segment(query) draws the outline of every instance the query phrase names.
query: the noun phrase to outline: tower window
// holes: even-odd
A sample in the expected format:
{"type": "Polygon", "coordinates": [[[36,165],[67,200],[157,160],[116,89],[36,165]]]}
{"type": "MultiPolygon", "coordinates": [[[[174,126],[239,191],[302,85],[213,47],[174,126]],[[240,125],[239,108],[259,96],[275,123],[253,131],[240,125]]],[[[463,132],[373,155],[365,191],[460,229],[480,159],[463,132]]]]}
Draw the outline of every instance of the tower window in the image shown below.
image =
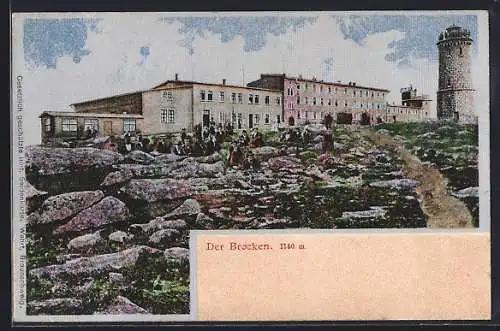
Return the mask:
{"type": "Polygon", "coordinates": [[[447,85],[450,86],[451,86],[451,80],[452,79],[448,78],[448,82],[447,85]]]}
{"type": "Polygon", "coordinates": [[[463,54],[463,50],[461,46],[459,49],[459,55],[462,56],[463,54]]]}

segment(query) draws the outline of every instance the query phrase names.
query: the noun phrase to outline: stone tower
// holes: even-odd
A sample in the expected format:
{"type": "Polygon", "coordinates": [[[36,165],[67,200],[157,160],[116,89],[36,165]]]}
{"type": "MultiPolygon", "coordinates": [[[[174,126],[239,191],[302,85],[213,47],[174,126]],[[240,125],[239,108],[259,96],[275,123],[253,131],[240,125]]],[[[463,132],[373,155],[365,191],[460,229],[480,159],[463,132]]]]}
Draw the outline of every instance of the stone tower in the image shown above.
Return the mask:
{"type": "Polygon", "coordinates": [[[457,26],[450,26],[443,31],[439,36],[437,44],[439,52],[439,85],[437,93],[437,117],[444,120],[451,119],[463,123],[477,123],[477,116],[474,107],[474,90],[472,86],[471,67],[471,50],[472,40],[470,36],[470,31],[457,26]]]}

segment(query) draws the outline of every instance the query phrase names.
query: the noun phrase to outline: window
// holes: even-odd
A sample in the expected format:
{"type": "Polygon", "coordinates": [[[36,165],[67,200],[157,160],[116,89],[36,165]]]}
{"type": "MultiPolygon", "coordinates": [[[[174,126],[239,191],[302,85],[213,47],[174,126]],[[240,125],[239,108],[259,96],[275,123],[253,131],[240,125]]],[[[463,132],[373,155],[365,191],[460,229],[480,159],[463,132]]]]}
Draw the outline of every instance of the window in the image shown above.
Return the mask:
{"type": "Polygon", "coordinates": [[[254,103],[257,104],[259,104],[259,95],[255,95],[254,99],[254,103]]]}
{"type": "Polygon", "coordinates": [[[305,104],[308,104],[308,97],[305,97],[305,104]]]}
{"type": "Polygon", "coordinates": [[[174,123],[175,119],[175,113],[174,109],[162,109],[161,112],[161,123],[174,123]]]}
{"type": "Polygon", "coordinates": [[[353,90],[353,95],[356,96],[356,90],[353,90]]]}
{"type": "Polygon", "coordinates": [[[281,98],[279,96],[277,97],[276,98],[276,104],[278,104],[278,106],[281,102],[281,98]]]}
{"type": "Polygon", "coordinates": [[[313,97],[313,105],[316,105],[317,99],[316,101],[316,97],[313,97]]]}
{"type": "Polygon", "coordinates": [[[161,121],[161,123],[167,123],[167,118],[168,114],[167,113],[167,109],[162,109],[160,113],[161,121]]]}
{"type": "Polygon", "coordinates": [[[201,101],[205,101],[206,99],[206,92],[205,90],[201,90],[200,93],[200,97],[201,101]]]}
{"type": "Polygon", "coordinates": [[[209,101],[213,101],[213,93],[212,91],[208,91],[207,96],[207,100],[209,101]]]}
{"type": "Polygon", "coordinates": [[[336,99],[335,101],[335,107],[339,106],[338,105],[338,101],[336,99]]]}
{"type": "Polygon", "coordinates": [[[320,86],[320,92],[324,91],[323,90],[323,86],[321,84],[320,86]]]}
{"type": "Polygon", "coordinates": [[[270,116],[269,114],[265,114],[265,118],[264,120],[265,124],[269,124],[270,122],[270,116]]]}
{"type": "Polygon", "coordinates": [[[242,104],[243,102],[243,97],[242,93],[238,93],[238,103],[242,104]]]}
{"type": "Polygon", "coordinates": [[[232,93],[231,98],[232,103],[236,103],[236,93],[232,93]]]}
{"type": "Polygon", "coordinates": [[[332,102],[332,100],[330,99],[328,99],[328,105],[331,106],[332,102]]]}
{"type": "Polygon", "coordinates": [[[449,77],[448,80],[447,85],[450,86],[451,84],[451,80],[449,77]]]}
{"type": "Polygon", "coordinates": [[[463,54],[463,50],[461,46],[459,49],[459,55],[462,56],[463,54]]]}
{"type": "Polygon", "coordinates": [[[310,112],[306,111],[305,112],[305,118],[308,119],[308,113],[310,112]]]}
{"type": "Polygon", "coordinates": [[[224,102],[225,100],[225,95],[224,91],[220,91],[219,98],[220,102],[224,102]]]}
{"type": "Polygon", "coordinates": [[[301,113],[299,110],[297,113],[297,119],[301,119],[301,113]]]}
{"type": "Polygon", "coordinates": [[[317,89],[317,87],[314,83],[313,85],[313,90],[316,91],[317,89]]]}
{"type": "Polygon", "coordinates": [[[44,127],[46,132],[52,131],[51,130],[51,119],[49,118],[45,118],[44,123],[44,127]]]}
{"type": "Polygon", "coordinates": [[[313,112],[313,119],[316,119],[317,117],[317,116],[316,112],[313,112]]]}
{"type": "Polygon", "coordinates": [[[136,128],[136,123],[135,119],[124,119],[123,122],[123,131],[126,132],[135,132],[136,128]]]}
{"type": "Polygon", "coordinates": [[[305,89],[308,90],[309,87],[307,82],[305,85],[305,89]]]}
{"type": "Polygon", "coordinates": [[[338,90],[337,91],[337,87],[335,87],[334,92],[336,94],[338,90]]]}
{"type": "Polygon", "coordinates": [[[368,97],[368,92],[367,90],[365,96],[368,97]]]}
{"type": "Polygon", "coordinates": [[[248,99],[248,104],[253,104],[253,94],[249,94],[248,99]]]}
{"type": "Polygon", "coordinates": [[[219,123],[224,123],[225,121],[225,113],[223,112],[219,112],[219,123]]]}
{"type": "Polygon", "coordinates": [[[300,104],[300,96],[297,96],[297,104],[300,104]]]}
{"type": "MultiPolygon", "coordinates": [[[[175,110],[173,109],[168,109],[168,115],[167,122],[170,123],[174,123],[175,121],[175,110]]],[[[134,125],[135,127],[135,123],[134,121],[134,125]]]]}
{"type": "Polygon", "coordinates": [[[322,97],[320,100],[320,104],[323,105],[324,105],[324,100],[322,97]]]}
{"type": "Polygon", "coordinates": [[[277,123],[281,123],[281,119],[280,115],[276,115],[276,119],[277,123]]]}
{"type": "Polygon", "coordinates": [[[297,84],[297,90],[300,90],[300,84],[297,84]]]}
{"type": "Polygon", "coordinates": [[[331,87],[328,87],[328,93],[331,93],[332,91],[331,87]]]}
{"type": "Polygon", "coordinates": [[[345,107],[349,106],[348,105],[347,101],[345,101],[345,107]]]}
{"type": "Polygon", "coordinates": [[[371,95],[372,99],[374,97],[374,93],[372,91],[371,95]]]}
{"type": "Polygon", "coordinates": [[[255,125],[258,125],[260,121],[260,115],[258,114],[254,114],[254,117],[255,125]]]}
{"type": "Polygon", "coordinates": [[[344,94],[348,93],[347,92],[347,88],[344,89],[344,94]]]}
{"type": "Polygon", "coordinates": [[[265,98],[265,104],[268,105],[270,104],[270,97],[266,95],[265,98]]]}
{"type": "Polygon", "coordinates": [[[171,100],[173,99],[173,95],[172,91],[163,91],[162,93],[162,97],[166,99],[167,100],[171,100]]]}
{"type": "Polygon", "coordinates": [[[91,129],[95,129],[97,132],[99,125],[99,120],[97,119],[85,119],[84,124],[84,130],[91,129]]]}
{"type": "Polygon", "coordinates": [[[62,119],[62,131],[65,132],[76,132],[77,130],[77,120],[75,119],[62,119]]]}

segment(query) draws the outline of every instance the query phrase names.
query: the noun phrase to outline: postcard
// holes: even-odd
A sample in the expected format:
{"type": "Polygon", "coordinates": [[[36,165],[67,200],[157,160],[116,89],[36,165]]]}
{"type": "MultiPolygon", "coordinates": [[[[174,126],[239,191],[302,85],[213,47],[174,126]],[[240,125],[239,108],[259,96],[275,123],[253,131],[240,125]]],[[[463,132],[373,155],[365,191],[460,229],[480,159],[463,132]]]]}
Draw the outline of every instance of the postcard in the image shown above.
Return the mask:
{"type": "Polygon", "coordinates": [[[171,321],[477,319],[490,319],[489,46],[487,11],[303,12],[199,12],[13,13],[12,18],[12,177],[13,317],[15,322],[166,322],[171,321]]]}

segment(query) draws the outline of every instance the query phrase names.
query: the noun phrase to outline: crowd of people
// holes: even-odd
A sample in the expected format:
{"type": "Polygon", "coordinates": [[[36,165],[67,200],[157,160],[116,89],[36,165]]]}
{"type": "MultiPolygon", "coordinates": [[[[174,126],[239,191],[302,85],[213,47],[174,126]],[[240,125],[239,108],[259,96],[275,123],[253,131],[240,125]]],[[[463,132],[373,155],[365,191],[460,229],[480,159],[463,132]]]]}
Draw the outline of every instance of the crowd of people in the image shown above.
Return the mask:
{"type": "MultiPolygon", "coordinates": [[[[164,136],[144,136],[139,133],[133,134],[126,133],[122,138],[110,137],[103,148],[126,154],[134,150],[139,150],[149,153],[173,153],[177,155],[196,156],[206,156],[220,151],[225,141],[227,145],[226,163],[233,167],[245,169],[255,169],[260,168],[259,162],[252,152],[253,148],[264,146],[264,136],[256,127],[249,130],[243,130],[236,136],[231,123],[217,124],[212,120],[208,126],[195,125],[192,133],[188,134],[185,128],[178,135],[164,136]]],[[[288,146],[305,147],[313,142],[314,133],[306,126],[305,127],[285,128],[280,134],[279,141],[286,149],[288,146]]],[[[322,135],[322,149],[324,153],[333,151],[334,144],[331,130],[326,130],[322,135]]]]}

